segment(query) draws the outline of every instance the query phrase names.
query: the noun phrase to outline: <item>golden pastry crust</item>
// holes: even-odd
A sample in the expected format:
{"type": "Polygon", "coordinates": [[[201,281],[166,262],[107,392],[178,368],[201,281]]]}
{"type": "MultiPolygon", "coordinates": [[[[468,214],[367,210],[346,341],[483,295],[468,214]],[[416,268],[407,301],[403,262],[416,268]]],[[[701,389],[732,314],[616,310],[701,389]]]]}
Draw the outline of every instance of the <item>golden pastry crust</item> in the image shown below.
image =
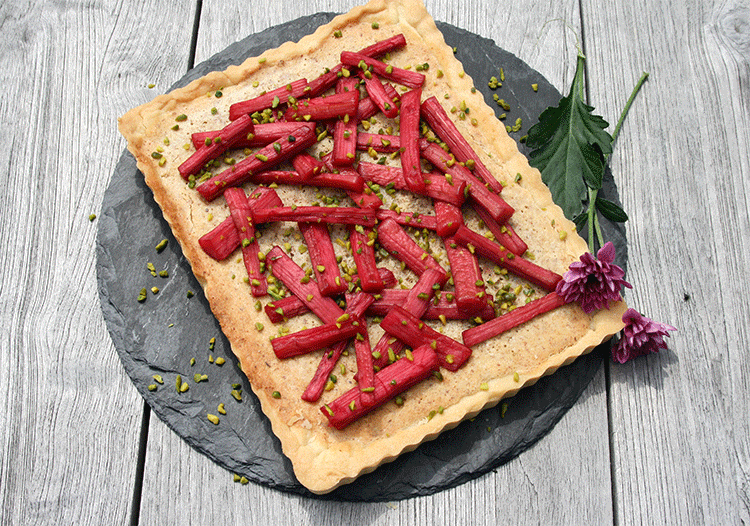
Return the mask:
{"type": "MultiPolygon", "coordinates": [[[[374,0],[341,16],[295,43],[290,42],[221,72],[215,72],[126,113],[119,121],[119,128],[194,271],[241,365],[301,483],[315,493],[327,493],[428,440],[578,358],[622,328],[623,301],[589,317],[575,305],[567,305],[474,348],[472,358],[457,373],[446,373],[442,382],[432,378],[407,391],[403,407],[389,403],[341,431],[329,427],[319,407],[354,386],[355,357],[342,357],[347,373],[339,374],[336,386],[314,405],[299,399],[320,359],[317,354],[281,361],[274,356],[268,337],[274,330],[264,313],[253,308],[256,301],[243,281],[244,265],[235,255],[218,263],[204,253],[197,240],[229,215],[222,197],[209,204],[178,175],[177,166],[191,154],[192,148],[185,149],[192,132],[225,127],[229,105],[302,77],[312,80],[337,62],[342,50],[357,50],[395,34],[404,33],[408,47],[392,54],[390,62],[397,66],[430,63],[422,99],[435,95],[448,109],[458,101],[466,101],[477,124],[457,119],[456,124],[497,179],[507,184],[502,196],[517,210],[510,222],[542,267],[561,273],[588,248],[552,200],[550,192],[478,92],[471,93],[473,84],[419,0],[374,0]],[[256,321],[267,327],[263,332],[256,331],[256,321]],[[151,157],[157,150],[165,161],[151,157]],[[341,31],[343,38],[333,38],[334,31],[341,31]],[[273,398],[272,391],[280,391],[282,398],[273,398]],[[177,123],[177,115],[188,116],[177,123]]],[[[287,225],[273,225],[263,231],[260,248],[267,250],[275,244],[291,243],[295,260],[304,264],[306,255],[295,249],[300,243],[287,225]]],[[[277,189],[285,204],[306,204],[316,199],[314,190],[290,187],[277,189]]],[[[428,211],[431,205],[426,199],[397,196],[406,209],[428,211]]],[[[318,323],[311,314],[289,321],[291,331],[318,323]]],[[[466,323],[453,322],[444,327],[445,333],[459,340],[466,323]]],[[[373,344],[382,333],[377,326],[370,328],[373,344]]],[[[409,284],[413,278],[393,267],[409,284]]],[[[338,246],[346,264],[350,256],[338,246]]],[[[523,282],[509,278],[514,287],[523,282]]],[[[334,238],[341,232],[333,227],[334,238]]]]}

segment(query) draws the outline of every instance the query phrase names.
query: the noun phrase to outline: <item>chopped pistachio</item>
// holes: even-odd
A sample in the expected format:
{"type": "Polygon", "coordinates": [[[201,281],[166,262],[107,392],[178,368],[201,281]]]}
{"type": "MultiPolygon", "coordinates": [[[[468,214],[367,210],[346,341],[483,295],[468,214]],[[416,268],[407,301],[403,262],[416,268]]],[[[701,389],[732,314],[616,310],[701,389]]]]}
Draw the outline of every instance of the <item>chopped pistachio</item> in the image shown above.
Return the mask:
{"type": "Polygon", "coordinates": [[[210,414],[207,414],[207,419],[212,423],[215,425],[218,425],[219,423],[219,417],[216,415],[212,414],[208,413],[210,414]]]}

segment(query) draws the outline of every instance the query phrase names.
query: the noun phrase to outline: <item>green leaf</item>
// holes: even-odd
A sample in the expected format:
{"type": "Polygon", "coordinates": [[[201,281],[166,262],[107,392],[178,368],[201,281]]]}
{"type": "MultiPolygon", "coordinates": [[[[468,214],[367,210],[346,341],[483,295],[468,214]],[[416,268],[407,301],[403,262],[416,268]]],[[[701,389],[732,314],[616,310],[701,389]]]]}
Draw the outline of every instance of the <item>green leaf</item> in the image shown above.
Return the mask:
{"type": "Polygon", "coordinates": [[[620,223],[628,221],[628,217],[624,210],[618,205],[608,200],[598,197],[595,199],[595,205],[597,210],[602,213],[603,216],[611,221],[620,223]]]}
{"type": "Polygon", "coordinates": [[[549,107],[541,114],[539,122],[529,130],[526,144],[533,150],[529,157],[530,164],[540,170],[544,182],[550,189],[554,200],[563,210],[566,217],[572,219],[580,213],[587,195],[587,186],[595,190],[601,189],[604,167],[603,156],[612,152],[612,137],[605,130],[608,124],[603,118],[592,113],[594,108],[583,102],[583,87],[584,57],[579,55],[574,79],[569,94],[561,99],[558,107],[549,107]]]}
{"type": "Polygon", "coordinates": [[[578,232],[583,232],[588,219],[588,212],[584,211],[572,219],[575,225],[578,232]]]}

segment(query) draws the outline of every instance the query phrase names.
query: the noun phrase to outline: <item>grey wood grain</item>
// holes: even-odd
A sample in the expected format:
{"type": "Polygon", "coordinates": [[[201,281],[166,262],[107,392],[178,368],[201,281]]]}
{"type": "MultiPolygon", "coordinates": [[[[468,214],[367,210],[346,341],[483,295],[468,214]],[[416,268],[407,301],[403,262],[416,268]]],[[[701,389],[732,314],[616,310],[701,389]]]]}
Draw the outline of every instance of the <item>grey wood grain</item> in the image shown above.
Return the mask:
{"type": "MultiPolygon", "coordinates": [[[[480,479],[432,496],[384,504],[342,503],[300,498],[251,484],[244,486],[232,482],[232,475],[194,451],[157,419],[151,421],[141,514],[142,524],[171,523],[187,518],[197,523],[220,520],[258,524],[366,524],[495,524],[506,522],[515,524],[612,523],[612,511],[605,385],[603,371],[595,379],[580,401],[540,443],[513,461],[480,479]]],[[[517,2],[498,11],[496,3],[476,0],[442,1],[426,2],[433,17],[495,40],[502,47],[515,53],[544,75],[563,92],[572,79],[579,14],[577,2],[545,5],[529,1],[517,2]]],[[[352,1],[314,1],[297,4],[292,11],[283,2],[273,1],[248,6],[246,2],[204,1],[196,48],[196,64],[247,35],[298,17],[322,11],[344,12],[357,4],[352,1]]]]}
{"type": "Polygon", "coordinates": [[[627,120],[611,164],[629,215],[630,280],[635,289],[628,296],[629,303],[648,316],[678,326],[667,352],[611,369],[611,417],[613,424],[613,458],[618,524],[737,524],[750,522],[748,401],[750,369],[747,295],[750,254],[748,191],[750,184],[750,7],[746,1],[640,2],[582,2],[592,104],[613,122],[642,69],[652,73],[627,120]]]}
{"type": "Polygon", "coordinates": [[[89,214],[98,212],[112,170],[125,144],[116,131],[116,117],[154,95],[146,86],[150,81],[162,88],[186,67],[187,52],[162,58],[160,50],[182,46],[185,38],[175,30],[156,34],[154,28],[190,25],[189,10],[178,17],[153,3],[137,8],[126,2],[42,2],[0,3],[0,76],[3,88],[0,94],[0,164],[3,175],[0,222],[0,339],[0,403],[4,421],[0,428],[0,524],[124,524],[129,518],[143,404],[121,366],[103,322],[96,287],[95,252],[96,222],[89,222],[89,214]],[[144,19],[141,8],[152,14],[144,19]]]}
{"type": "Polygon", "coordinates": [[[142,524],[177,523],[187,520],[197,524],[206,524],[218,521],[241,521],[245,524],[310,526],[324,524],[434,525],[493,525],[505,523],[523,525],[550,524],[612,524],[612,514],[608,450],[601,445],[592,431],[606,427],[606,415],[602,409],[604,382],[602,372],[581,399],[546,437],[530,450],[493,472],[458,487],[429,496],[385,503],[360,503],[338,502],[299,497],[251,484],[244,486],[232,481],[232,475],[193,450],[158,419],[152,419],[146,467],[141,515],[142,524]],[[565,448],[565,454],[560,456],[560,448],[565,448]]]}

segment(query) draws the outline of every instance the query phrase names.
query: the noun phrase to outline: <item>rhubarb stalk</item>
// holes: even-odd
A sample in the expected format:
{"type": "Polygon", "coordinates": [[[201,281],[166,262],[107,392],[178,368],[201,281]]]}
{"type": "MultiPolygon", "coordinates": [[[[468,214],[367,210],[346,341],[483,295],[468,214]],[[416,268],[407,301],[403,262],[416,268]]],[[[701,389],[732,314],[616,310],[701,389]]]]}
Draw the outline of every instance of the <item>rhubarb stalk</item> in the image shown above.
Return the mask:
{"type": "MultiPolygon", "coordinates": [[[[357,121],[356,116],[358,112],[355,110],[355,114],[350,117],[342,118],[338,119],[335,124],[334,131],[333,147],[331,159],[334,165],[341,166],[350,166],[354,163],[356,151],[357,135],[357,121]]],[[[357,101],[359,101],[359,90],[357,86],[358,82],[355,78],[350,77],[340,79],[336,85],[336,93],[354,92],[357,96],[357,101]]]]}
{"type": "Polygon", "coordinates": [[[316,315],[325,323],[334,323],[344,312],[333,299],[322,295],[316,282],[309,277],[280,247],[274,246],[266,256],[266,261],[270,266],[272,274],[278,279],[316,315]]]}
{"type": "Polygon", "coordinates": [[[534,318],[540,315],[555,309],[565,304],[565,300],[553,291],[543,297],[532,301],[492,320],[472,328],[466,330],[461,334],[465,345],[471,347],[497,336],[534,318]]]}
{"type": "MultiPolygon", "coordinates": [[[[226,218],[223,222],[199,239],[199,244],[209,256],[219,261],[224,259],[233,253],[240,244],[240,238],[231,216],[226,218]]],[[[259,187],[251,193],[248,200],[251,210],[281,206],[283,205],[275,190],[264,187],[259,187]]]]}
{"type": "Polygon", "coordinates": [[[365,87],[370,99],[381,112],[388,118],[395,118],[398,114],[399,110],[394,101],[388,94],[385,86],[377,75],[370,74],[366,75],[362,74],[361,77],[364,82],[365,87]]]}
{"type": "Polygon", "coordinates": [[[270,169],[285,160],[304,150],[315,142],[316,138],[315,133],[307,127],[300,127],[299,129],[289,134],[286,138],[278,140],[239,162],[233,166],[216,175],[198,186],[197,190],[207,201],[211,201],[220,195],[226,188],[243,184],[256,172],[270,169]]]}
{"type": "Polygon", "coordinates": [[[302,152],[292,158],[292,165],[295,171],[297,171],[304,179],[310,179],[319,174],[320,174],[324,167],[323,163],[315,158],[307,152],[302,152]]]}
{"type": "Polygon", "coordinates": [[[453,235],[460,225],[463,224],[463,215],[460,207],[441,201],[435,201],[434,205],[436,222],[436,232],[439,236],[444,238],[453,235]]]}
{"type": "Polygon", "coordinates": [[[349,238],[352,254],[361,283],[361,289],[365,292],[375,292],[384,289],[384,284],[379,274],[373,245],[376,237],[375,232],[371,229],[366,229],[358,225],[352,225],[349,230],[350,236],[349,238]]]}
{"type": "Polygon", "coordinates": [[[341,53],[341,61],[344,65],[355,66],[363,70],[368,69],[378,76],[410,88],[420,88],[424,84],[425,76],[420,73],[399,68],[386,64],[379,60],[368,57],[359,53],[345,51],[341,53]]]}
{"type": "Polygon", "coordinates": [[[214,135],[209,143],[205,143],[201,146],[187,159],[177,168],[182,177],[187,180],[189,176],[198,173],[204,166],[207,162],[217,158],[229,149],[235,147],[238,142],[243,139],[247,139],[248,135],[252,134],[253,128],[252,120],[249,115],[245,115],[225,127],[214,135]]]}
{"type": "MultiPolygon", "coordinates": [[[[469,315],[464,311],[460,310],[455,300],[455,293],[442,291],[431,300],[421,319],[434,321],[439,320],[465,320],[469,318],[478,316],[485,321],[495,318],[495,312],[491,302],[491,296],[487,294],[487,301],[481,311],[469,315]]],[[[394,289],[385,289],[377,294],[375,300],[368,310],[367,315],[371,316],[384,317],[395,306],[403,306],[409,292],[408,290],[394,289]]]]}
{"type": "Polygon", "coordinates": [[[357,208],[343,207],[303,206],[279,207],[254,211],[253,218],[257,224],[263,223],[284,221],[338,224],[358,224],[363,226],[372,227],[376,222],[376,218],[372,210],[357,208]]]}
{"type": "Polygon", "coordinates": [[[323,406],[321,410],[328,419],[331,426],[340,430],[414,385],[429,377],[439,366],[438,357],[428,344],[413,350],[411,360],[405,358],[375,374],[374,389],[371,394],[370,400],[363,400],[363,394],[359,387],[354,387],[329,404],[323,406]]]}
{"type": "Polygon", "coordinates": [[[522,278],[549,291],[555,290],[557,283],[563,278],[558,274],[543,268],[521,257],[517,256],[500,245],[473,231],[462,225],[456,232],[454,236],[455,241],[463,245],[522,278]]]}
{"type": "Polygon", "coordinates": [[[422,89],[416,88],[405,93],[401,96],[400,119],[400,125],[401,153],[400,158],[406,185],[413,192],[417,193],[425,190],[425,183],[421,168],[419,144],[420,106],[422,89]]]}
{"type": "Polygon", "coordinates": [[[455,181],[464,181],[467,185],[468,193],[476,209],[483,209],[498,222],[503,223],[509,219],[514,212],[513,208],[498,195],[486,187],[470,170],[458,163],[455,159],[436,144],[431,143],[422,148],[422,155],[439,170],[448,175],[455,181]]]}
{"type": "Polygon", "coordinates": [[[285,119],[288,121],[298,120],[309,121],[314,121],[338,118],[343,118],[347,116],[352,119],[356,117],[357,107],[360,93],[352,91],[331,95],[324,97],[318,97],[311,99],[302,99],[297,101],[294,105],[290,105],[285,114],[285,119]]]}
{"type": "Polygon", "coordinates": [[[387,250],[395,257],[406,264],[415,274],[420,275],[428,268],[433,268],[441,273],[447,280],[447,275],[445,271],[435,259],[418,245],[396,222],[391,219],[386,219],[378,226],[378,240],[381,246],[387,250]]]}
{"type": "MultiPolygon", "coordinates": [[[[410,313],[417,319],[421,318],[428,308],[432,294],[444,284],[446,276],[434,269],[427,269],[421,276],[413,288],[409,290],[403,303],[398,306],[410,313]]],[[[390,334],[387,330],[375,346],[373,353],[376,356],[374,364],[380,368],[395,360],[395,356],[399,354],[404,347],[403,342],[398,340],[393,341],[394,334],[390,334]]]]}
{"type": "MultiPolygon", "coordinates": [[[[305,127],[313,131],[315,127],[314,123],[288,122],[273,122],[273,123],[254,124],[252,133],[238,140],[234,145],[235,148],[244,148],[263,147],[279,139],[284,138],[301,127],[305,127]]],[[[208,132],[196,132],[191,135],[191,139],[193,144],[196,149],[206,145],[214,139],[220,131],[210,131],[208,132]]]]}
{"type": "Polygon", "coordinates": [[[448,114],[434,95],[422,102],[422,116],[432,129],[449,147],[451,151],[459,161],[474,165],[474,172],[495,192],[499,194],[502,190],[502,186],[481,161],[469,143],[458,130],[448,114]]]}
{"type": "MultiPolygon", "coordinates": [[[[275,301],[266,305],[264,309],[271,322],[276,324],[288,319],[311,312],[304,302],[294,294],[275,301]]],[[[390,270],[383,268],[378,268],[379,277],[386,288],[393,288],[397,283],[395,276],[390,270]]],[[[345,280],[350,279],[350,283],[354,285],[359,286],[360,281],[358,273],[351,276],[345,276],[345,280]]],[[[392,291],[407,294],[407,290],[394,290],[392,291]]],[[[396,303],[401,305],[403,302],[396,303]]],[[[386,315],[383,312],[382,316],[386,315]]]]}
{"type": "Polygon", "coordinates": [[[321,293],[325,296],[334,296],[343,292],[347,289],[347,285],[342,279],[327,224],[321,223],[299,223],[300,230],[305,240],[315,276],[321,293]]]}
{"type": "Polygon", "coordinates": [[[386,219],[391,219],[402,226],[410,226],[419,229],[425,229],[433,231],[437,229],[436,217],[431,215],[426,215],[417,213],[405,212],[398,212],[386,209],[380,209],[376,211],[376,216],[379,221],[383,221],[386,219]]]}
{"type": "Polygon", "coordinates": [[[452,184],[445,177],[436,173],[429,173],[421,174],[424,184],[423,189],[412,189],[408,186],[403,170],[397,167],[389,166],[366,162],[359,162],[357,170],[366,181],[370,181],[388,189],[411,191],[419,195],[425,195],[433,199],[447,202],[460,207],[465,199],[466,182],[454,180],[452,184]]]}
{"type": "Polygon", "coordinates": [[[252,295],[257,297],[266,295],[268,290],[266,277],[261,271],[261,263],[259,255],[259,247],[256,239],[254,226],[252,222],[251,207],[243,189],[237,188],[230,188],[225,192],[224,196],[230,211],[231,218],[239,235],[243,258],[247,273],[252,295]]]}
{"type": "Polygon", "coordinates": [[[495,237],[496,241],[513,253],[519,256],[523,255],[527,251],[528,247],[526,243],[518,236],[509,224],[499,224],[487,210],[481,207],[476,207],[475,210],[486,226],[492,233],[495,237]]]}
{"type": "Polygon", "coordinates": [[[345,313],[334,322],[307,329],[274,338],[271,342],[274,353],[280,359],[284,359],[302,355],[333,345],[362,333],[363,328],[361,318],[352,316],[345,313]]]}
{"type": "Polygon", "coordinates": [[[235,120],[239,118],[243,115],[250,114],[274,107],[288,102],[290,97],[296,99],[303,96],[309,91],[308,84],[306,79],[300,79],[286,85],[265,93],[257,97],[244,101],[232,104],[229,110],[229,116],[230,120],[235,120]]]}
{"type": "Polygon", "coordinates": [[[479,266],[477,257],[465,247],[457,243],[450,237],[445,239],[445,247],[449,262],[455,290],[455,300],[460,311],[471,314],[481,311],[487,303],[485,286],[479,266]]]}
{"type": "MultiPolygon", "coordinates": [[[[326,384],[338,360],[349,343],[344,341],[336,344],[329,349],[324,350],[320,363],[313,377],[302,395],[302,399],[309,402],[314,402],[318,400],[322,394],[326,384]]],[[[373,299],[367,294],[362,293],[352,295],[348,304],[345,312],[351,316],[359,317],[363,316],[373,299]]]]}
{"type": "Polygon", "coordinates": [[[436,331],[417,318],[400,307],[396,306],[391,311],[381,322],[380,327],[409,346],[415,348],[427,344],[433,346],[439,357],[441,366],[451,371],[456,371],[468,360],[471,354],[471,349],[447,336],[436,331]]]}
{"type": "MultiPolygon", "coordinates": [[[[378,57],[392,51],[405,47],[406,41],[403,34],[399,34],[378,42],[361,50],[360,53],[367,56],[378,57]]],[[[333,68],[309,83],[310,87],[310,97],[316,97],[322,94],[334,85],[340,77],[343,64],[339,64],[333,68]]]]}

